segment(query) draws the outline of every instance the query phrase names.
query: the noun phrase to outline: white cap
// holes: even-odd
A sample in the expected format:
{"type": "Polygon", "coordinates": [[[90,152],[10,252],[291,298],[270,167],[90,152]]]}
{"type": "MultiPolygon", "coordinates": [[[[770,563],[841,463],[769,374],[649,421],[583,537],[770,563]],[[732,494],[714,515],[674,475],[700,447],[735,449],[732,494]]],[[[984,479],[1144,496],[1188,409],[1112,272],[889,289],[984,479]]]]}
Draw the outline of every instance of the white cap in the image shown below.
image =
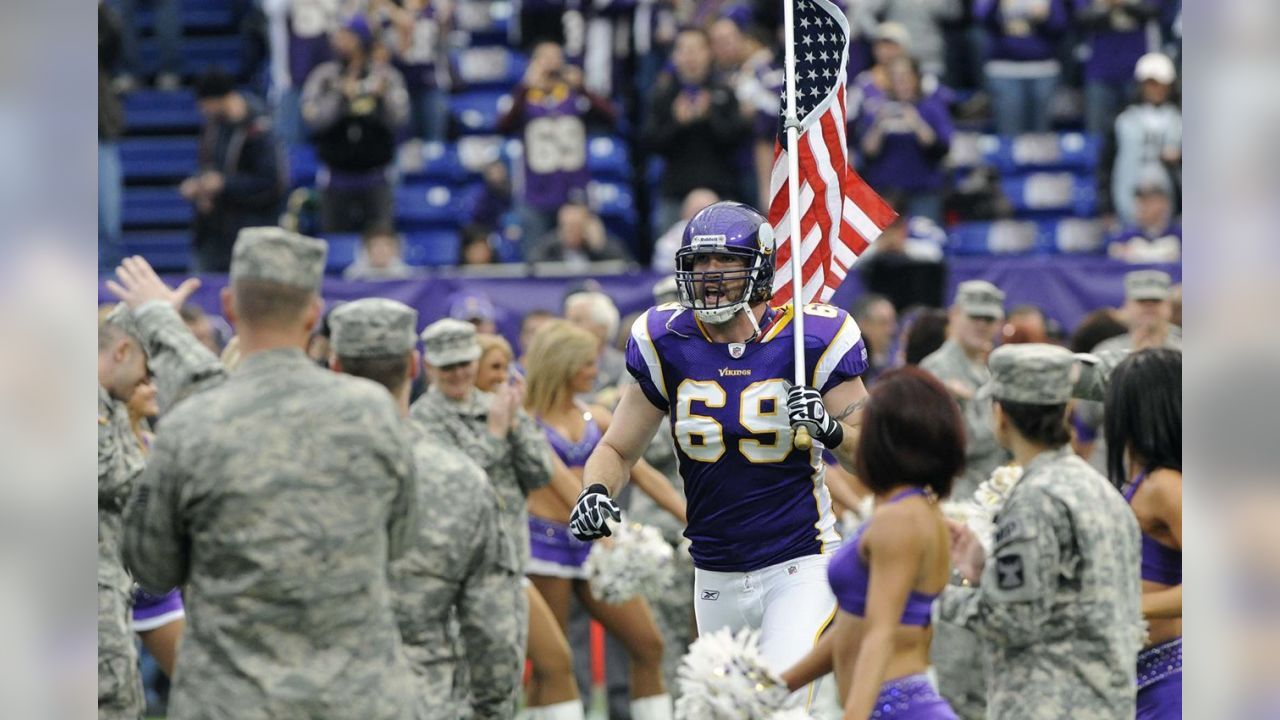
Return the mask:
{"type": "Polygon", "coordinates": [[[1135,67],[1135,79],[1140,82],[1150,80],[1166,85],[1171,85],[1175,82],[1177,75],[1173,62],[1168,56],[1157,52],[1152,52],[1144,55],[1139,59],[1135,67]]]}

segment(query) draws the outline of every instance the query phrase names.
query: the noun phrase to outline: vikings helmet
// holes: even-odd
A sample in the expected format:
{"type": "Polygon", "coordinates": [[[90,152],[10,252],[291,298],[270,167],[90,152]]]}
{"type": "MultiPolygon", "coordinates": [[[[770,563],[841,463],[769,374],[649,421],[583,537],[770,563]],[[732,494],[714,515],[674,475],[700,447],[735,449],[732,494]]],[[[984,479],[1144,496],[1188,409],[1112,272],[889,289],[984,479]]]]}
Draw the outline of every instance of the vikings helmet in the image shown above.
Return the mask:
{"type": "Polygon", "coordinates": [[[752,304],[766,301],[771,297],[774,272],[774,241],[773,230],[766,217],[751,207],[737,202],[722,201],[713,204],[696,213],[686,226],[680,247],[676,254],[676,278],[681,306],[694,310],[700,320],[716,324],[726,322],[736,313],[752,304]],[[745,265],[742,269],[694,271],[695,258],[706,255],[726,255],[744,258],[745,265]],[[740,298],[718,297],[711,303],[705,298],[707,284],[720,285],[744,281],[740,298]]]}

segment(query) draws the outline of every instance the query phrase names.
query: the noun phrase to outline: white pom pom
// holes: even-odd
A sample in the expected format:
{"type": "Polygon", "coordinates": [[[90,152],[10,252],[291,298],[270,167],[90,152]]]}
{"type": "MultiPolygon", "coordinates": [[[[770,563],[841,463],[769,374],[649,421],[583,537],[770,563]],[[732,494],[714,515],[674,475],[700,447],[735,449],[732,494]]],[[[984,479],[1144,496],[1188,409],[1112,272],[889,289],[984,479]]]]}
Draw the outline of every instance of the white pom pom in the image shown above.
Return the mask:
{"type": "Polygon", "coordinates": [[[638,596],[655,599],[668,589],[674,580],[674,549],[653,526],[624,522],[613,527],[611,542],[595,541],[584,565],[592,593],[598,599],[609,604],[620,604],[638,596]]]}
{"type": "Polygon", "coordinates": [[[815,720],[814,716],[802,708],[796,707],[792,707],[781,710],[774,713],[769,717],[769,720],[815,720]]]}
{"type": "Polygon", "coordinates": [[[781,706],[788,694],[781,680],[766,665],[758,650],[759,632],[744,628],[735,635],[724,629],[701,637],[691,645],[678,670],[678,679],[681,695],[675,706],[675,720],[770,720],[781,706]]]}

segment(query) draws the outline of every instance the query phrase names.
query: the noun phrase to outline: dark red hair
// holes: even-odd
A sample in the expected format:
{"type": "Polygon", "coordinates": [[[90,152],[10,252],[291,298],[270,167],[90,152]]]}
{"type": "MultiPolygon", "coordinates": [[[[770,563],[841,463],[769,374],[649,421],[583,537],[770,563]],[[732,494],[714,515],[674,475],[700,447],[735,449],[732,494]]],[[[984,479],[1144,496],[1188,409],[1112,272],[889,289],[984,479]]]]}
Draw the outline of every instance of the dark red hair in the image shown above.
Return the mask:
{"type": "Polygon", "coordinates": [[[941,499],[950,493],[954,478],[962,472],[965,464],[965,431],[959,407],[946,388],[932,375],[915,367],[908,366],[887,372],[877,379],[864,410],[860,439],[856,460],[857,474],[865,485],[874,492],[881,493],[897,486],[907,485],[928,488],[941,499]]]}

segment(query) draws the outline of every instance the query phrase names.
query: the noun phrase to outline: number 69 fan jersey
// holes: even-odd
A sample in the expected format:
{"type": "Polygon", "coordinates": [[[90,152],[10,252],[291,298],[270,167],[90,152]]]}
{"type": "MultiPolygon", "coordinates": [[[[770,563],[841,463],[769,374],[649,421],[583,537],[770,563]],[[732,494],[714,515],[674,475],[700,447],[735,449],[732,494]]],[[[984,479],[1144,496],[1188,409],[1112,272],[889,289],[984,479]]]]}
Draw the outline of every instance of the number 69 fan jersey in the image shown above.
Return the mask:
{"type": "MultiPolygon", "coordinates": [[[[747,343],[712,343],[692,311],[673,303],[650,309],[634,322],[626,353],[627,367],[650,402],[668,413],[687,498],[688,526],[684,534],[692,541],[691,552],[696,568],[725,572],[745,572],[804,556],[834,551],[839,543],[829,494],[825,486],[821,444],[816,442],[810,451],[795,450],[786,405],[787,392],[794,377],[793,305],[765,312],[758,341],[747,343]]],[[[846,312],[829,305],[813,304],[805,306],[806,381],[822,393],[864,372],[868,368],[866,347],[856,323],[846,312]]]]}

